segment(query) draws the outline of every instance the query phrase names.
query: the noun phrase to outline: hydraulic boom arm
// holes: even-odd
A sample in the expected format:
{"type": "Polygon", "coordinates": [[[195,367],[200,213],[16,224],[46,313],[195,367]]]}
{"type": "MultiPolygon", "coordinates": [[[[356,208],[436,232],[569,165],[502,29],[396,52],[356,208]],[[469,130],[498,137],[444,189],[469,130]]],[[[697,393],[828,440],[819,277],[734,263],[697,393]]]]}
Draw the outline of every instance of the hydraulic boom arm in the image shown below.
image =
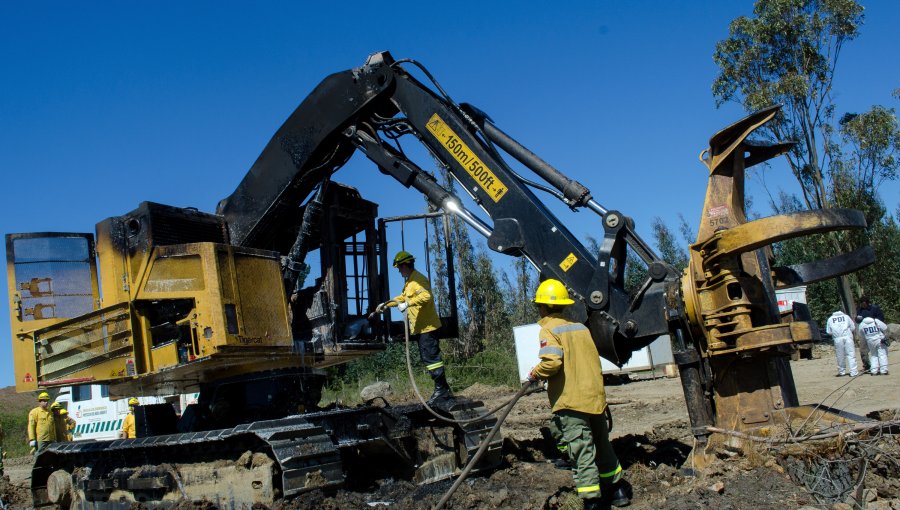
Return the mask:
{"type": "Polygon", "coordinates": [[[357,148],[386,174],[424,194],[434,206],[456,214],[487,239],[488,247],[498,252],[527,258],[546,276],[562,280],[585,309],[583,317],[589,325],[602,356],[621,365],[633,352],[669,331],[669,320],[680,320],[679,275],[647,246],[635,233],[630,218],[596,204],[586,186],[569,179],[499,129],[474,107],[456,104],[446,96],[440,96],[408,74],[387,52],[372,55],[363,67],[329,76],[305,99],[274,136],[236,191],[220,203],[218,212],[226,217],[233,244],[287,252],[283,233],[298,230],[296,207],[315,187],[343,165],[357,148]],[[599,253],[590,253],[528,188],[529,183],[515,173],[499,155],[498,146],[543,178],[554,190],[541,185],[570,206],[587,208],[603,217],[604,236],[599,253]],[[461,205],[461,201],[385,140],[408,134],[418,139],[492,220],[489,225],[461,205]],[[648,265],[650,277],[638,294],[631,299],[623,289],[626,246],[630,246],[648,265]]]}

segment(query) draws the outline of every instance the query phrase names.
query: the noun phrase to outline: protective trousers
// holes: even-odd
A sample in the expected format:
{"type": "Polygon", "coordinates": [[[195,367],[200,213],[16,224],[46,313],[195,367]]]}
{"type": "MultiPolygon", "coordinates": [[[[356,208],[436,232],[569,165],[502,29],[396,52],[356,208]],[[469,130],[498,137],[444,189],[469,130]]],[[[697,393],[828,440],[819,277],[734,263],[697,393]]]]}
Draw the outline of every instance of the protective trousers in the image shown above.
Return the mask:
{"type": "Polygon", "coordinates": [[[851,334],[833,338],[834,342],[835,352],[838,370],[838,375],[843,376],[848,368],[851,376],[854,377],[858,375],[858,371],[855,353],[855,347],[852,332],[851,334]]]}
{"type": "Polygon", "coordinates": [[[574,464],[574,479],[578,496],[583,499],[600,498],[601,485],[610,486],[621,478],[622,470],[608,437],[607,422],[603,414],[591,414],[565,409],[555,413],[562,430],[562,439],[568,446],[570,456],[574,464]]]}
{"type": "Polygon", "coordinates": [[[883,375],[888,375],[888,360],[887,347],[884,342],[883,338],[879,339],[867,339],[866,341],[868,345],[869,356],[870,374],[874,375],[879,373],[883,375]]]}
{"type": "Polygon", "coordinates": [[[420,358],[433,379],[439,379],[444,373],[444,364],[442,360],[439,341],[436,335],[436,331],[432,331],[413,335],[409,339],[418,343],[420,358]]]}
{"type": "Polygon", "coordinates": [[[569,449],[567,444],[563,441],[562,426],[558,415],[554,413],[548,425],[548,429],[551,437],[555,443],[556,447],[563,456],[569,459],[569,449]]]}

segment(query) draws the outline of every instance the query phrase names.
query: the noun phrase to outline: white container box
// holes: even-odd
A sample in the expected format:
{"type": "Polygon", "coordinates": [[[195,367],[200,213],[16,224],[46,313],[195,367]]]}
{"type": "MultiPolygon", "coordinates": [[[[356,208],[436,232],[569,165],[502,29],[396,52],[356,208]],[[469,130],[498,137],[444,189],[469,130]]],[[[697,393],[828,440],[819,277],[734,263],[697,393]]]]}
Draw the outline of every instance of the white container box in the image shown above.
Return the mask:
{"type": "MultiPolygon", "coordinates": [[[[629,361],[620,368],[611,362],[601,357],[601,365],[603,373],[610,374],[616,374],[647,370],[663,370],[663,366],[674,363],[669,335],[662,335],[648,346],[633,353],[629,361]]],[[[519,376],[522,381],[528,376],[530,371],[539,361],[538,353],[540,348],[539,341],[540,327],[537,323],[513,327],[519,376]]]]}

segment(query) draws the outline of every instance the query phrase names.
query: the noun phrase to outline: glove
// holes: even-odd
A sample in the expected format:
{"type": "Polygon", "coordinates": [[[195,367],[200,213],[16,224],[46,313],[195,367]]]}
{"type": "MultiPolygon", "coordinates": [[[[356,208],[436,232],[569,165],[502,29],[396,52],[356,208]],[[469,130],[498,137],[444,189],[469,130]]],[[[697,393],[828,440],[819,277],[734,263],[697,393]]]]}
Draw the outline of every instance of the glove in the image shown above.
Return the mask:
{"type": "Polygon", "coordinates": [[[522,383],[533,383],[539,380],[538,379],[533,373],[534,372],[529,372],[526,378],[522,383]]]}
{"type": "Polygon", "coordinates": [[[406,302],[402,302],[397,305],[398,310],[402,313],[407,311],[406,310],[408,309],[408,303],[406,302]]]}
{"type": "Polygon", "coordinates": [[[31,440],[29,441],[29,445],[31,448],[35,448],[36,446],[36,440],[31,440]]]}

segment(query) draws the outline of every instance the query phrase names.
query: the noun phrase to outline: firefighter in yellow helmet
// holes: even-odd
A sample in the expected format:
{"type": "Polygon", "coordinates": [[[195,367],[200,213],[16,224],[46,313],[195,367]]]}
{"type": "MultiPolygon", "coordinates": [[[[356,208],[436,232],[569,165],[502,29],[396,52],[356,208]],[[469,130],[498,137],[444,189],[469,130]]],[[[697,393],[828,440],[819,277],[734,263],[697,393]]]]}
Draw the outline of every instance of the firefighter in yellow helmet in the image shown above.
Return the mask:
{"type": "Polygon", "coordinates": [[[134,407],[140,404],[136,397],[132,397],[128,399],[129,412],[123,422],[122,428],[120,432],[120,438],[130,439],[131,438],[136,438],[136,432],[134,412],[134,407]]]}
{"type": "Polygon", "coordinates": [[[562,313],[565,307],[574,303],[564,285],[559,280],[549,279],[541,283],[536,292],[534,302],[538,306],[541,330],[539,334],[540,348],[539,353],[540,363],[531,369],[529,380],[547,380],[549,401],[552,407],[553,419],[562,434],[562,439],[574,464],[573,474],[578,496],[584,500],[585,510],[601,508],[608,504],[624,506],[630,503],[626,490],[619,482],[624,473],[609,441],[607,423],[604,414],[607,406],[598,351],[586,325],[567,320],[562,313]],[[601,485],[603,497],[601,501],[601,485]]]}
{"type": "Polygon", "coordinates": [[[58,402],[54,402],[51,406],[51,410],[53,410],[55,415],[56,433],[58,442],[73,441],[73,431],[76,425],[76,421],[69,416],[67,409],[61,406],[58,402]]]}
{"type": "Polygon", "coordinates": [[[401,312],[406,312],[409,323],[410,340],[418,343],[420,358],[433,379],[435,386],[433,394],[428,400],[429,405],[444,403],[452,399],[452,392],[447,381],[444,365],[441,355],[439,340],[436,332],[441,326],[428,279],[421,273],[415,269],[415,257],[407,251],[399,251],[394,258],[393,265],[405,280],[401,294],[386,302],[378,305],[373,313],[369,315],[370,319],[383,312],[386,307],[396,307],[401,312]]]}
{"type": "Polygon", "coordinates": [[[38,406],[32,409],[29,413],[28,418],[27,431],[29,444],[36,456],[42,451],[52,442],[57,441],[55,419],[53,413],[49,407],[50,395],[45,392],[41,392],[38,396],[38,406]]]}
{"type": "Polygon", "coordinates": [[[66,424],[61,412],[64,409],[59,402],[54,402],[50,404],[50,409],[53,414],[55,431],[56,438],[57,442],[62,442],[66,441],[66,424]]]}

